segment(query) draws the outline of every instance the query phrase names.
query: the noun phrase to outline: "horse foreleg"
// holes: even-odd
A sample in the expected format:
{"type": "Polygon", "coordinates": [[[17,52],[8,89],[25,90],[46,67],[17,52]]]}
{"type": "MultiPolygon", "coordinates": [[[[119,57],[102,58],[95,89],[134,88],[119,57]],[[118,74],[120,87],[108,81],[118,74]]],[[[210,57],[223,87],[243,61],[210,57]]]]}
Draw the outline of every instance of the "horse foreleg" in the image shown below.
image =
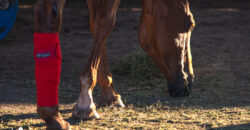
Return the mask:
{"type": "Polygon", "coordinates": [[[100,64],[98,70],[97,78],[97,82],[98,82],[102,90],[102,93],[100,98],[99,101],[98,105],[115,105],[120,107],[124,107],[124,105],[121,99],[121,97],[115,90],[113,84],[112,76],[108,65],[106,50],[106,49],[105,45],[104,48],[101,60],[100,59],[100,64]]]}
{"type": "Polygon", "coordinates": [[[88,61],[87,65],[84,70],[79,79],[81,88],[79,97],[76,104],[73,109],[73,116],[77,117],[81,117],[85,119],[89,119],[98,118],[100,117],[96,111],[96,107],[93,101],[92,92],[96,84],[99,65],[102,55],[105,49],[105,42],[110,33],[113,29],[115,24],[116,14],[120,1],[121,0],[87,0],[88,7],[90,16],[90,27],[94,40],[94,44],[91,51],[88,61]]]}
{"type": "Polygon", "coordinates": [[[62,21],[62,12],[65,0],[37,0],[35,7],[35,24],[34,47],[35,69],[36,84],[37,88],[37,111],[39,115],[45,122],[48,130],[52,130],[57,129],[59,130],[64,129],[70,129],[70,124],[64,121],[59,112],[58,101],[58,88],[60,79],[61,65],[61,54],[59,38],[59,33],[62,21]]]}

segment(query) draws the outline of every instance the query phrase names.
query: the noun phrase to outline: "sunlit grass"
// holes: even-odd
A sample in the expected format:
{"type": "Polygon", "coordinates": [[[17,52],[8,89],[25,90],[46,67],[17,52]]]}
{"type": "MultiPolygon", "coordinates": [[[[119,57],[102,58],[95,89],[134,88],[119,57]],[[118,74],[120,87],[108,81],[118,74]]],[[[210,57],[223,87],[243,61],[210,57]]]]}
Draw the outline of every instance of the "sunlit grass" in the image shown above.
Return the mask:
{"type": "MultiPolygon", "coordinates": [[[[108,128],[129,129],[145,129],[143,128],[152,129],[195,129],[224,127],[231,126],[235,126],[245,124],[249,124],[250,118],[249,107],[236,107],[232,108],[212,109],[207,109],[195,107],[183,107],[177,108],[158,102],[154,104],[149,106],[145,105],[146,106],[137,107],[132,104],[128,104],[126,108],[109,107],[102,107],[97,110],[101,116],[100,120],[85,121],[81,119],[71,119],[71,111],[67,111],[72,107],[69,105],[63,105],[61,109],[64,118],[69,121],[72,125],[72,129],[89,128],[104,129],[108,128]]],[[[31,118],[27,117],[25,119],[25,114],[29,114],[30,113],[22,113],[22,110],[19,109],[20,106],[16,108],[15,113],[8,113],[13,116],[8,118],[8,117],[3,115],[9,114],[2,111],[6,108],[1,109],[0,114],[1,118],[1,122],[0,129],[11,128],[15,128],[22,127],[27,129],[30,128],[35,128],[39,129],[44,128],[44,123],[34,114],[35,117],[31,118]],[[20,114],[24,115],[24,119],[17,119],[20,114]]],[[[242,129],[248,129],[247,125],[243,127],[237,127],[242,129]]],[[[32,106],[31,109],[34,110],[36,106],[32,106]]]]}

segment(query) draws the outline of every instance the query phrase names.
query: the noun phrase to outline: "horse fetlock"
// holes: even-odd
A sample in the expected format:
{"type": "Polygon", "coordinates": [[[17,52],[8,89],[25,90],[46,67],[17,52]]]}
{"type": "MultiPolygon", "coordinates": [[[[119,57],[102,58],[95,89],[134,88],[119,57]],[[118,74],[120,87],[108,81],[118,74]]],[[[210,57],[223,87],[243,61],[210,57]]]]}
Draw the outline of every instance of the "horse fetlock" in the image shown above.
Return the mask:
{"type": "Polygon", "coordinates": [[[46,124],[47,130],[70,130],[71,128],[70,129],[70,124],[64,120],[63,119],[60,113],[59,112],[59,107],[57,106],[53,106],[55,107],[38,107],[37,109],[38,115],[39,113],[40,118],[44,120],[46,124]]]}
{"type": "Polygon", "coordinates": [[[80,80],[81,89],[79,97],[77,101],[77,104],[73,107],[73,111],[72,116],[75,117],[82,118],[87,120],[92,119],[96,119],[100,118],[99,114],[96,111],[96,107],[94,103],[92,94],[93,88],[92,80],[87,76],[83,76],[85,75],[81,76],[80,76],[79,80],[80,80]]]}

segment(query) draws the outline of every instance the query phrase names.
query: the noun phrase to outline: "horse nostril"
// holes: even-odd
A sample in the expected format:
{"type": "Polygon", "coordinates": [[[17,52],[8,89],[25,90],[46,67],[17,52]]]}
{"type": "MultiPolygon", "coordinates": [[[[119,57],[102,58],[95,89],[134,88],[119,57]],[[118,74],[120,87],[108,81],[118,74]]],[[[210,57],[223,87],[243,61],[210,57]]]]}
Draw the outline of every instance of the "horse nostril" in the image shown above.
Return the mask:
{"type": "Polygon", "coordinates": [[[175,97],[183,97],[188,96],[190,95],[192,91],[191,90],[191,86],[190,89],[187,85],[183,84],[180,84],[176,83],[174,84],[168,84],[168,89],[170,96],[175,97]]]}

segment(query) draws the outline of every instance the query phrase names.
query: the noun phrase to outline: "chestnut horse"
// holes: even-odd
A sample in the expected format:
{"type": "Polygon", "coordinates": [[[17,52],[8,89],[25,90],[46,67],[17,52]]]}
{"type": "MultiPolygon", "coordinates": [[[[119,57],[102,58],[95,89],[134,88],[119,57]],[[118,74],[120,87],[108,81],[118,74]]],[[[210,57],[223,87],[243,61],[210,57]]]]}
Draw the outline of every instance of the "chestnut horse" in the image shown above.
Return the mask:
{"type": "MultiPolygon", "coordinates": [[[[195,24],[192,13],[190,11],[188,0],[142,0],[142,11],[139,28],[139,39],[141,47],[147,52],[154,62],[159,68],[168,81],[168,89],[171,96],[176,97],[188,96],[191,92],[191,88],[194,77],[192,65],[192,60],[190,46],[190,42],[191,32],[195,24]]],[[[92,92],[97,82],[101,86],[102,94],[98,104],[107,105],[116,104],[117,106],[124,107],[121,97],[115,90],[112,81],[112,76],[107,62],[106,45],[106,40],[114,28],[116,20],[116,13],[121,0],[86,0],[88,5],[89,13],[90,29],[94,39],[94,43],[91,52],[89,56],[87,65],[79,78],[80,82],[80,94],[76,104],[73,109],[73,117],[81,117],[85,119],[90,119],[99,118],[95,104],[93,101],[92,92]]],[[[40,33],[57,33],[60,31],[62,20],[62,14],[65,0],[37,0],[35,7],[35,32],[40,33]]],[[[55,120],[64,124],[66,123],[61,117],[56,115],[55,120]]],[[[43,113],[40,112],[41,119],[43,113]]],[[[61,128],[65,128],[62,124],[61,128]]],[[[49,124],[47,120],[46,124],[49,124]]]]}

